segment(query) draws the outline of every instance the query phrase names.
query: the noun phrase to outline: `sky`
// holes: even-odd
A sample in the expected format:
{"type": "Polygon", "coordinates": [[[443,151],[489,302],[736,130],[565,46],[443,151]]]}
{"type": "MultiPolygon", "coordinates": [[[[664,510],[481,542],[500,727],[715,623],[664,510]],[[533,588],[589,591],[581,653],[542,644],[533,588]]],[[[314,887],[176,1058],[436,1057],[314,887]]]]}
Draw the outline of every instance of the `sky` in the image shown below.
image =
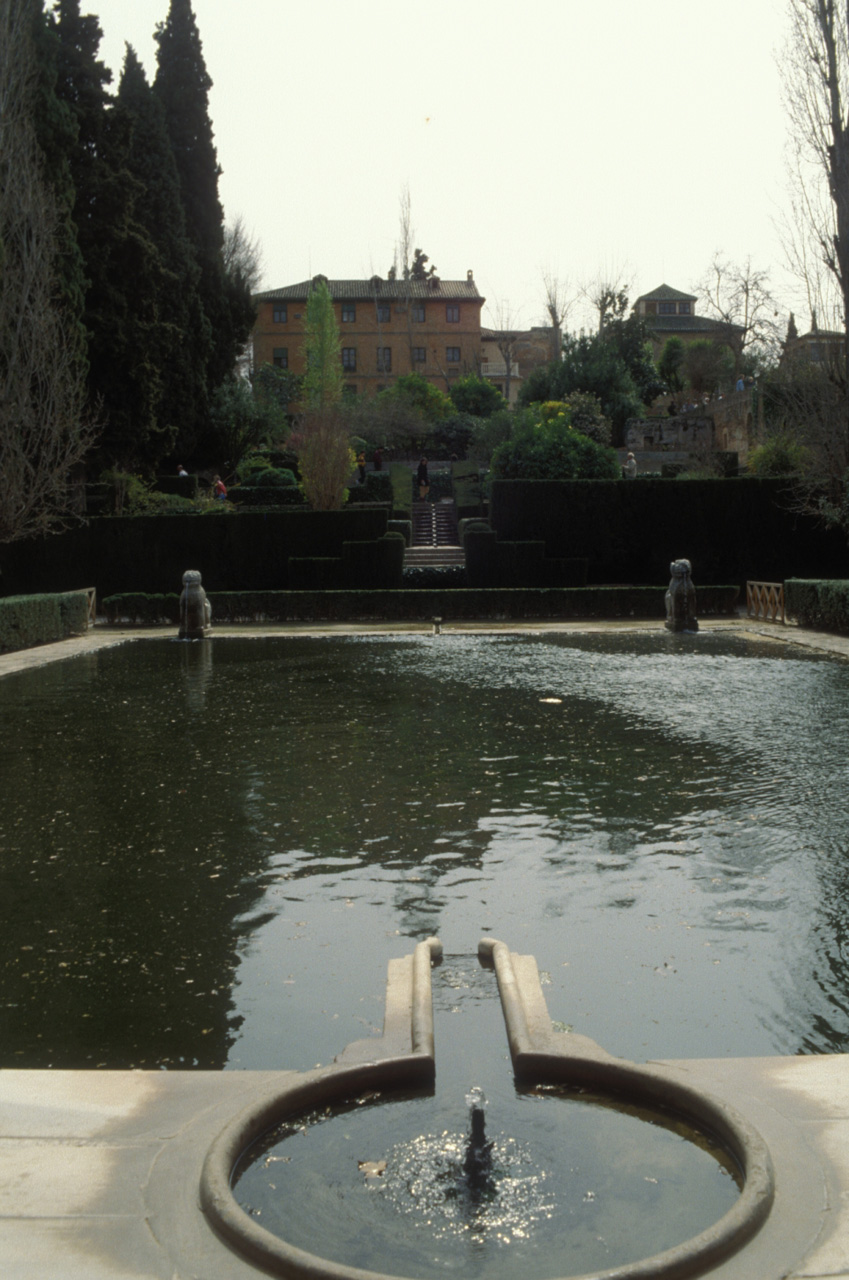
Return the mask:
{"type": "MultiPolygon", "coordinates": [[[[409,189],[414,238],[444,279],[465,279],[469,269],[487,302],[482,320],[494,326],[545,323],[544,273],[555,276],[575,302],[567,328],[593,323],[580,291],[600,278],[625,280],[632,300],[662,283],[693,293],[717,254],[767,270],[783,317],[794,306],[799,320],[808,318],[785,264],[779,227],[788,199],[784,160],[786,129],[779,63],[787,26],[784,0],[467,0],[192,0],[212,85],[209,107],[222,174],[219,190],[228,223],[240,215],[262,249],[262,289],[300,282],[320,272],[331,279],[387,275],[398,239],[401,192],[409,189]]],[[[166,18],[169,0],[82,0],[81,11],[97,13],[104,33],[99,55],[119,79],[126,41],[133,45],[151,80],[156,73],[154,27],[166,18]]]]}

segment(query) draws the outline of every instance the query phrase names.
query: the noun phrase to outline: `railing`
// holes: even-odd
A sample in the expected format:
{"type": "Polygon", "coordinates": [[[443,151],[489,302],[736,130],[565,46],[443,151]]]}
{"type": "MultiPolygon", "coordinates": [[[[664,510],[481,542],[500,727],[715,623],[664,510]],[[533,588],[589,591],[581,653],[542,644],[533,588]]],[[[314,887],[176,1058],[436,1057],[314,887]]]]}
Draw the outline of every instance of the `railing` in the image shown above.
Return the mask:
{"type": "Polygon", "coordinates": [[[785,619],[784,583],[775,583],[751,581],[747,581],[746,585],[747,597],[747,616],[751,618],[784,623],[785,619]]]}
{"type": "MultiPolygon", "coordinates": [[[[481,364],[481,376],[488,377],[504,377],[507,373],[507,367],[506,362],[486,361],[481,364]]],[[[518,362],[511,362],[510,367],[510,377],[517,377],[519,373],[519,367],[518,362]]]]}

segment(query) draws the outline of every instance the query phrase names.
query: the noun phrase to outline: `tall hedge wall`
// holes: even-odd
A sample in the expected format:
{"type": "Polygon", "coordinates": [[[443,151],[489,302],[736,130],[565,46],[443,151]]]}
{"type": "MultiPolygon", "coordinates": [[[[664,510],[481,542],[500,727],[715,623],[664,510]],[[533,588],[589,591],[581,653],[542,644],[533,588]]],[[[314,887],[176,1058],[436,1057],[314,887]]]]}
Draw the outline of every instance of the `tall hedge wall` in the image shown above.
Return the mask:
{"type": "Polygon", "coordinates": [[[387,532],[387,509],[370,508],[317,512],[283,509],[274,512],[207,515],[97,518],[62,535],[11,544],[0,549],[3,592],[9,594],[60,591],[85,583],[96,587],[99,598],[121,592],[179,592],[185,569],[200,569],[207,591],[288,589],[288,557],[342,557],[344,542],[377,540],[387,532]]]}
{"type": "Polygon", "coordinates": [[[810,577],[846,576],[849,557],[843,535],[823,529],[814,519],[791,511],[787,481],[750,478],[682,481],[646,478],[635,481],[493,481],[491,499],[491,523],[501,541],[544,540],[546,558],[587,557],[589,583],[655,583],[668,581],[671,559],[690,558],[695,585],[735,582],[741,585],[748,579],[782,581],[789,576],[810,577]]]}

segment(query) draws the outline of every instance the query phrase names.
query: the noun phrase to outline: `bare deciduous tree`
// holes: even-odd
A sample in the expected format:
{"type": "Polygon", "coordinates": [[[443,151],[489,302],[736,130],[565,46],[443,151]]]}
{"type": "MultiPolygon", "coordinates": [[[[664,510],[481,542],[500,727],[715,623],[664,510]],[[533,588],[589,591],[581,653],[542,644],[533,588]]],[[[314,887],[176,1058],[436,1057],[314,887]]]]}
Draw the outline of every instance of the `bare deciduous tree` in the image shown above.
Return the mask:
{"type": "Polygon", "coordinates": [[[518,351],[521,339],[521,332],[509,300],[496,300],[494,311],[496,326],[494,333],[494,338],[505,367],[504,398],[508,405],[510,404],[510,393],[513,376],[513,366],[518,362],[518,351]]]}
{"type": "Polygon", "coordinates": [[[776,359],[779,353],[781,341],[778,308],[769,288],[769,273],[755,267],[749,257],[741,264],[729,262],[717,251],[710,268],[694,291],[700,295],[709,314],[728,328],[728,344],[735,353],[735,371],[739,366],[739,358],[746,352],[768,359],[776,359]]]}
{"type": "Polygon", "coordinates": [[[785,95],[791,133],[790,168],[791,191],[790,234],[784,236],[788,257],[805,284],[812,316],[835,318],[834,329],[843,335],[842,358],[808,366],[788,365],[787,386],[777,392],[782,401],[783,423],[806,446],[808,463],[797,492],[801,506],[842,527],[849,537],[849,210],[849,4],[842,0],[789,0],[790,34],[784,62],[785,95]]]}
{"type": "Polygon", "coordinates": [[[570,292],[568,282],[560,278],[558,274],[550,269],[543,269],[542,275],[545,297],[545,306],[552,330],[552,360],[560,360],[562,355],[562,330],[573,304],[574,300],[570,292]]]}
{"type": "Polygon", "coordinates": [[[0,542],[9,542],[60,528],[74,518],[77,505],[72,473],[82,461],[96,434],[84,415],[84,370],[77,344],[63,316],[57,288],[57,232],[59,217],[54,196],[42,173],[42,160],[32,125],[35,85],[35,72],[31,30],[34,9],[29,0],[5,0],[0,7],[0,223],[0,542]]]}
{"type": "Polygon", "coordinates": [[[590,305],[598,318],[598,333],[602,332],[609,321],[620,319],[624,319],[628,308],[629,295],[633,285],[632,273],[624,268],[617,268],[613,270],[600,272],[593,280],[588,281],[579,287],[579,296],[590,305]]]}
{"type": "Polygon", "coordinates": [[[849,5],[842,0],[789,0],[791,31],[785,58],[785,92],[792,137],[790,166],[798,233],[789,255],[797,266],[809,267],[813,255],[821,261],[840,295],[841,328],[845,335],[844,353],[849,367],[849,5]]]}
{"type": "Polygon", "coordinates": [[[303,492],[314,511],[339,510],[347,499],[347,483],[357,461],[350,444],[347,418],[340,405],[330,405],[303,414],[288,444],[297,454],[303,492]]]}
{"type": "Polygon", "coordinates": [[[224,241],[222,250],[224,267],[228,276],[234,277],[238,276],[252,295],[257,291],[263,272],[263,258],[261,245],[257,237],[248,231],[242,215],[238,215],[234,221],[224,228],[224,241]]]}

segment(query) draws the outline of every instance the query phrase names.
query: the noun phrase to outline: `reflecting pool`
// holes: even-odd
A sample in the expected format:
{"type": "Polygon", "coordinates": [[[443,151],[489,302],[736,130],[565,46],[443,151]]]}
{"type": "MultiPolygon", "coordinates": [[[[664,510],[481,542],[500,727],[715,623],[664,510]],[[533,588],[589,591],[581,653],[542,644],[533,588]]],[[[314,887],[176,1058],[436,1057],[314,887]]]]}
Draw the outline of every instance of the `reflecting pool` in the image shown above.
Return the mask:
{"type": "Polygon", "coordinates": [[[715,634],[673,635],[653,634],[570,636],[427,635],[138,641],[0,680],[0,937],[0,1065],[37,1067],[302,1068],[329,1061],[345,1044],[381,1027],[386,961],[438,933],[448,954],[469,955],[487,931],[538,957],[551,1016],[630,1059],[849,1051],[849,771],[849,666],[783,645],[715,634]]]}

